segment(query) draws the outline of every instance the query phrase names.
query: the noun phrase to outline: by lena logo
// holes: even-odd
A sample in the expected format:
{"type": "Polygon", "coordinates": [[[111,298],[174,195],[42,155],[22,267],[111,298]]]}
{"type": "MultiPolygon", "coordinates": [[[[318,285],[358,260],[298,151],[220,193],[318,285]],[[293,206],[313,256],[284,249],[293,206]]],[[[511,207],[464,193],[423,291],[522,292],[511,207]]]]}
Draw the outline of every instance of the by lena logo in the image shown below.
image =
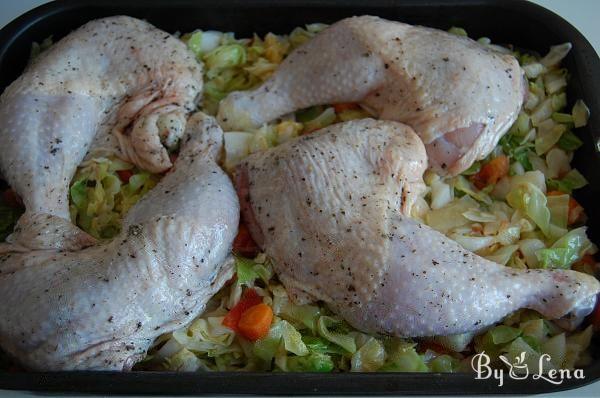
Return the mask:
{"type": "MultiPolygon", "coordinates": [[[[542,354],[537,362],[526,359],[527,352],[522,352],[520,355],[516,356],[512,362],[505,355],[500,355],[499,359],[505,364],[508,369],[508,378],[516,380],[522,380],[527,379],[530,375],[533,380],[542,380],[557,385],[562,384],[565,379],[584,379],[583,369],[576,369],[572,371],[568,369],[556,369],[552,364],[550,355],[546,354],[542,354]]],[[[471,363],[472,368],[476,374],[475,380],[480,380],[493,378],[498,381],[498,386],[503,387],[505,378],[505,370],[490,367],[491,359],[484,351],[473,356],[471,363]]]]}

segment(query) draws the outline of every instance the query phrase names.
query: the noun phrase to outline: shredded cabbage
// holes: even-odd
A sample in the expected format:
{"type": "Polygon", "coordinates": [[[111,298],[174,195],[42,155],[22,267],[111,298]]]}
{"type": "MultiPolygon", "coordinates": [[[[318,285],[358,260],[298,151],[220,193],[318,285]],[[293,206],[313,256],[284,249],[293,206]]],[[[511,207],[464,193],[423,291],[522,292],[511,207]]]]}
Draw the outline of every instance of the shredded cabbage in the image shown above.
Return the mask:
{"type": "Polygon", "coordinates": [[[506,265],[509,261],[518,248],[518,245],[511,245],[507,246],[503,246],[491,254],[485,256],[488,260],[493,261],[499,264],[506,265]]]}
{"type": "Polygon", "coordinates": [[[70,210],[71,218],[76,224],[96,238],[112,238],[120,232],[121,220],[126,213],[140,198],[157,184],[159,177],[137,169],[132,165],[116,158],[96,158],[86,163],[77,172],[70,189],[70,210]],[[126,172],[130,174],[127,181],[122,181],[119,172],[126,172]]]}
{"type": "Polygon", "coordinates": [[[354,353],[356,350],[356,344],[353,338],[348,334],[349,328],[344,322],[333,317],[327,316],[321,316],[318,321],[318,332],[320,336],[333,343],[343,348],[350,353],[354,353]]]}
{"type": "Polygon", "coordinates": [[[589,109],[586,105],[582,100],[578,100],[573,107],[572,112],[572,117],[573,123],[575,128],[586,126],[590,113],[589,109]]]}
{"type": "Polygon", "coordinates": [[[537,250],[537,256],[540,263],[543,268],[569,268],[575,262],[581,259],[586,252],[591,248],[591,243],[586,235],[586,227],[581,227],[570,231],[559,239],[549,248],[537,250]]]}
{"type": "Polygon", "coordinates": [[[302,357],[294,356],[296,357],[289,357],[287,361],[287,370],[291,372],[331,372],[335,366],[333,361],[330,356],[317,352],[312,352],[306,356],[302,357]]]}
{"type": "Polygon", "coordinates": [[[548,54],[539,61],[546,67],[556,67],[560,62],[568,54],[572,47],[572,43],[565,43],[560,45],[552,46],[548,54]]]}
{"type": "Polygon", "coordinates": [[[464,248],[469,251],[476,252],[489,246],[494,243],[495,240],[493,236],[470,236],[456,233],[449,236],[458,243],[464,248]]]}
{"type": "Polygon", "coordinates": [[[453,229],[468,224],[469,220],[462,214],[474,208],[478,208],[477,202],[470,197],[465,195],[461,198],[450,203],[442,208],[429,211],[425,216],[425,222],[433,228],[443,233],[448,233],[453,229]]]}
{"type": "MultiPolygon", "coordinates": [[[[468,369],[469,354],[484,351],[493,357],[493,366],[503,366],[500,354],[508,358],[526,352],[528,364],[536,361],[542,353],[551,354],[553,368],[582,366],[590,358],[587,352],[592,332],[591,328],[572,333],[528,310],[518,311],[473,339],[474,352],[469,344],[473,335],[433,336],[427,340],[453,351],[443,354],[416,341],[360,333],[336,316],[322,303],[295,304],[274,275],[269,259],[262,253],[254,259],[235,257],[237,278],[222,289],[210,300],[204,313],[189,325],[161,336],[138,368],[145,369],[185,371],[380,371],[451,372],[468,369]],[[239,301],[244,289],[254,289],[273,310],[275,317],[267,336],[255,342],[249,342],[222,324],[224,317],[239,301]]],[[[529,96],[516,121],[494,151],[495,156],[504,153],[510,159],[510,173],[485,190],[478,190],[469,180],[489,159],[476,162],[459,177],[443,178],[429,171],[424,176],[429,192],[420,204],[419,216],[430,226],[495,262],[518,268],[568,268],[594,249],[583,228],[568,230],[568,195],[547,196],[546,190],[559,190],[567,195],[588,183],[577,170],[570,167],[573,152],[583,144],[575,129],[586,124],[590,112],[582,101],[576,101],[570,114],[566,109],[568,74],[559,64],[571,47],[569,43],[553,47],[543,59],[530,54],[513,53],[520,61],[529,80],[529,96]]],[[[214,115],[220,100],[232,91],[252,89],[268,78],[291,50],[303,44],[327,25],[312,24],[293,30],[289,36],[270,34],[250,39],[236,39],[233,34],[213,31],[197,31],[181,36],[190,49],[205,65],[202,110],[214,115]]],[[[149,174],[115,158],[97,158],[87,162],[78,170],[70,189],[70,207],[73,220],[86,231],[99,238],[109,238],[118,233],[122,216],[141,196],[155,185],[161,176],[149,174]]],[[[335,108],[325,105],[301,110],[251,131],[226,132],[224,167],[230,171],[246,156],[337,122],[369,116],[367,111],[354,107],[336,112],[335,108]]],[[[9,231],[20,212],[0,206],[0,231],[9,231]]],[[[480,44],[506,52],[511,50],[493,45],[488,38],[480,38],[480,44]]],[[[468,35],[462,28],[452,28],[449,32],[462,36],[468,35]]]]}
{"type": "Polygon", "coordinates": [[[452,26],[448,31],[450,33],[458,36],[467,37],[468,35],[464,28],[456,27],[452,26]]]}
{"type": "Polygon", "coordinates": [[[549,178],[557,178],[564,175],[570,171],[570,158],[568,154],[563,150],[559,148],[553,148],[547,153],[546,158],[547,168],[547,172],[546,176],[549,178]]]}
{"type": "Polygon", "coordinates": [[[223,38],[223,33],[215,31],[206,31],[204,32],[199,30],[182,37],[182,40],[186,41],[189,49],[198,57],[200,57],[205,54],[217,48],[220,44],[223,38]]]}
{"type": "Polygon", "coordinates": [[[524,239],[519,242],[519,249],[524,258],[524,260],[528,268],[538,268],[538,259],[536,254],[538,250],[546,248],[546,244],[542,240],[538,239],[524,239]]]}
{"type": "Polygon", "coordinates": [[[562,135],[567,129],[564,124],[556,124],[552,119],[548,119],[538,126],[537,135],[535,141],[535,146],[536,154],[540,155],[544,154],[550,150],[554,145],[558,143],[562,135]]]}
{"type": "Polygon", "coordinates": [[[440,355],[433,359],[429,364],[430,369],[432,372],[447,373],[455,372],[459,370],[459,360],[449,355],[440,355]]]}
{"type": "Polygon", "coordinates": [[[584,144],[571,130],[567,130],[560,138],[557,144],[560,148],[566,151],[571,151],[571,152],[576,150],[584,144]]]}
{"type": "Polygon", "coordinates": [[[309,133],[320,129],[328,126],[334,123],[336,119],[336,114],[333,107],[327,108],[321,113],[315,117],[305,122],[304,127],[304,132],[309,133]]]}
{"type": "Polygon", "coordinates": [[[547,196],[547,206],[550,212],[550,222],[558,227],[563,228],[567,228],[568,220],[569,205],[569,201],[570,197],[567,194],[563,195],[547,196]]]}
{"type": "Polygon", "coordinates": [[[351,360],[351,370],[363,372],[376,371],[383,366],[385,359],[385,350],[381,342],[372,337],[369,337],[366,343],[361,346],[360,349],[353,354],[351,360]]]}
{"type": "Polygon", "coordinates": [[[556,179],[548,178],[547,183],[549,188],[560,191],[566,193],[571,194],[573,190],[582,188],[588,184],[588,183],[584,176],[579,173],[576,169],[572,169],[560,180],[556,179]]]}
{"type": "Polygon", "coordinates": [[[394,341],[390,341],[388,344],[388,352],[390,353],[386,362],[378,371],[411,372],[428,372],[428,367],[423,356],[418,354],[415,349],[416,345],[411,343],[394,341]]]}
{"type": "Polygon", "coordinates": [[[488,205],[491,204],[492,201],[488,194],[482,190],[477,190],[464,176],[460,175],[452,179],[454,189],[458,191],[468,195],[474,199],[488,205]]]}
{"type": "Polygon", "coordinates": [[[546,235],[550,235],[550,212],[547,206],[547,196],[536,186],[528,182],[520,184],[508,193],[506,199],[510,206],[521,211],[531,219],[542,231],[546,235]]]}
{"type": "Polygon", "coordinates": [[[591,326],[582,332],[571,333],[563,331],[552,322],[542,319],[537,313],[527,310],[521,310],[505,319],[504,323],[491,329],[485,333],[475,338],[475,347],[478,352],[484,351],[491,356],[493,363],[501,365],[500,355],[504,355],[510,363],[514,363],[516,357],[521,357],[529,367],[530,372],[538,372],[539,360],[542,353],[550,354],[551,362],[544,362],[544,371],[554,368],[574,369],[576,363],[590,344],[591,326]],[[572,357],[569,357],[569,342],[571,343],[572,357]],[[522,352],[526,353],[522,358],[522,352]]]}
{"type": "Polygon", "coordinates": [[[457,371],[462,355],[444,356],[429,350],[426,356],[418,353],[414,342],[397,338],[373,336],[358,332],[343,321],[331,314],[327,308],[314,305],[298,305],[291,303],[284,288],[272,278],[271,265],[263,254],[254,259],[236,257],[237,282],[222,290],[210,300],[207,311],[194,321],[191,325],[163,336],[157,341],[148,358],[139,366],[145,369],[167,369],[176,371],[209,370],[267,370],[297,372],[328,372],[336,370],[353,371],[442,371],[446,372],[457,371]],[[228,309],[233,307],[241,297],[241,289],[252,288],[264,297],[262,301],[272,306],[276,316],[267,336],[253,343],[246,340],[221,324],[228,309]],[[192,358],[189,353],[193,353],[197,359],[192,358]]]}

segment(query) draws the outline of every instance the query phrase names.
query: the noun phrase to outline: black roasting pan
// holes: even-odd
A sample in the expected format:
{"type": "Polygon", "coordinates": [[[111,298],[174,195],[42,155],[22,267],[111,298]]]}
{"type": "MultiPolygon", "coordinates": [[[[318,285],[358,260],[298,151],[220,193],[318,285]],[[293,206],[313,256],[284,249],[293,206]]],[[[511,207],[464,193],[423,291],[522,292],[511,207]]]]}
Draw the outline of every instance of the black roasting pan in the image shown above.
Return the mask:
{"type": "MultiPolygon", "coordinates": [[[[590,181],[589,186],[579,191],[577,197],[588,212],[591,238],[600,243],[599,207],[597,201],[600,196],[600,160],[597,152],[600,129],[600,60],[591,45],[577,30],[562,18],[543,8],[525,1],[511,0],[461,0],[455,1],[433,0],[291,0],[126,0],[122,1],[82,0],[78,1],[58,1],[41,6],[19,17],[0,31],[0,88],[4,88],[20,75],[28,59],[31,43],[52,35],[56,39],[92,19],[118,14],[125,14],[144,19],[169,32],[187,32],[198,28],[234,31],[241,38],[254,33],[287,33],[297,26],[314,22],[330,23],[351,15],[370,14],[394,20],[446,29],[452,26],[464,27],[472,37],[488,36],[496,43],[511,43],[519,47],[545,53],[551,45],[569,41],[575,46],[564,63],[571,73],[568,95],[570,101],[581,97],[592,111],[588,125],[579,132],[585,144],[576,154],[575,165],[590,181]]],[[[540,393],[575,388],[600,379],[600,345],[597,337],[592,346],[593,363],[584,370],[585,380],[565,380],[557,386],[542,380],[512,380],[506,377],[501,388],[494,379],[476,380],[472,374],[398,373],[313,374],[255,373],[90,372],[0,372],[0,389],[111,394],[183,394],[187,395],[210,394],[342,394],[346,395],[451,394],[462,395],[469,394],[540,393]]]]}

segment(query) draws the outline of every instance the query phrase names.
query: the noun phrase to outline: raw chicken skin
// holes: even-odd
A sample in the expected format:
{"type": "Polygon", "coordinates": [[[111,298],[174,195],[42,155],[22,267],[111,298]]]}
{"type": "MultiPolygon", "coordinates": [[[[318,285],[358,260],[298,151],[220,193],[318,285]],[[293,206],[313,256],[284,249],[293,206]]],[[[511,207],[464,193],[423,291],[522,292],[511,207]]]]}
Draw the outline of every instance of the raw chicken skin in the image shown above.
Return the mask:
{"type": "Polygon", "coordinates": [[[398,123],[367,119],[333,125],[318,132],[283,144],[264,153],[251,155],[238,169],[237,186],[244,218],[254,238],[273,260],[276,272],[295,302],[321,300],[356,328],[365,331],[408,337],[449,335],[479,330],[501,320],[507,314],[524,307],[534,309],[551,319],[560,318],[571,312],[591,311],[600,288],[600,283],[589,275],[569,270],[517,270],[491,262],[465,250],[455,242],[434,230],[409,218],[409,203],[421,192],[423,185],[421,177],[426,165],[425,147],[410,127],[398,123]]]}
{"type": "Polygon", "coordinates": [[[299,109],[319,104],[358,102],[382,119],[404,122],[412,127],[425,143],[431,166],[441,173],[457,174],[466,169],[476,160],[487,156],[517,117],[526,92],[524,74],[514,56],[501,53],[467,38],[456,36],[439,30],[405,24],[370,16],[362,16],[345,19],[336,23],[290,54],[271,78],[254,91],[232,93],[221,103],[218,118],[221,125],[227,130],[241,130],[257,126],[299,109]]]}
{"type": "Polygon", "coordinates": [[[200,314],[208,300],[233,274],[232,262],[228,260],[239,221],[239,207],[235,191],[229,179],[215,162],[222,148],[222,132],[213,118],[204,118],[199,114],[189,121],[183,148],[173,170],[131,209],[124,220],[123,232],[111,241],[76,252],[65,252],[50,250],[3,254],[0,258],[0,342],[4,349],[29,368],[43,370],[73,370],[77,369],[126,370],[142,358],[156,337],[186,325],[200,314]]]}
{"type": "MultiPolygon", "coordinates": [[[[172,166],[168,153],[162,143],[176,142],[184,131],[186,114],[193,110],[202,88],[202,69],[184,43],[169,34],[135,18],[119,16],[91,21],[59,41],[30,64],[22,75],[5,90],[0,99],[0,173],[23,199],[27,212],[18,224],[22,229],[35,223],[39,212],[44,218],[50,215],[68,220],[68,190],[71,179],[95,137],[101,144],[121,148],[120,156],[151,172],[165,171],[172,166]]],[[[70,232],[70,247],[82,247],[93,243],[94,239],[80,232],[70,232]]],[[[48,237],[45,247],[55,247],[63,237],[48,237]]],[[[8,240],[31,248],[31,242],[18,241],[14,237],[8,240]]],[[[54,223],[64,223],[59,218],[54,223]]]]}

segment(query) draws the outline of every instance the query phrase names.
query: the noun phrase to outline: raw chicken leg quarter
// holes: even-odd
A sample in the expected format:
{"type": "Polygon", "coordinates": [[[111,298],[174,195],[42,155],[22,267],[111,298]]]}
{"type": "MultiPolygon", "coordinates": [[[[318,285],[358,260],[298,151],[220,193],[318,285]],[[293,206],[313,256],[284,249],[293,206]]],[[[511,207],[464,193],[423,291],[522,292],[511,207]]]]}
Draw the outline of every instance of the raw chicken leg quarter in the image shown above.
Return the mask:
{"type": "Polygon", "coordinates": [[[438,232],[409,218],[410,205],[423,189],[422,174],[426,165],[425,147],[411,128],[403,124],[367,119],[333,125],[318,132],[283,144],[264,153],[251,155],[238,169],[237,186],[244,217],[254,238],[273,260],[276,272],[295,302],[321,300],[359,330],[410,337],[449,335],[478,330],[497,322],[510,313],[523,307],[534,309],[551,319],[561,318],[569,313],[589,312],[593,308],[600,283],[589,275],[569,270],[520,270],[499,265],[473,254],[438,232]]]}
{"type": "Polygon", "coordinates": [[[187,120],[187,113],[194,109],[202,87],[202,67],[179,39],[135,18],[120,16],[92,21],[63,38],[30,64],[22,76],[9,86],[0,98],[0,172],[23,200],[26,211],[5,243],[0,243],[0,344],[3,350],[29,368],[39,370],[128,370],[143,356],[157,337],[186,325],[202,312],[208,299],[220,289],[233,272],[230,253],[239,222],[239,204],[231,181],[216,163],[222,151],[223,135],[215,120],[199,113],[187,120]],[[128,211],[120,234],[110,241],[99,242],[69,222],[69,184],[85,153],[105,146],[143,169],[153,172],[170,170],[161,182],[128,211]],[[181,143],[181,152],[173,166],[166,147],[181,143]]]}
{"type": "Polygon", "coordinates": [[[233,273],[233,262],[228,260],[238,224],[239,207],[233,187],[228,177],[215,162],[222,148],[222,132],[213,119],[199,116],[190,118],[181,152],[173,170],[129,211],[123,223],[123,231],[112,240],[79,251],[63,252],[46,250],[0,254],[0,341],[3,349],[29,368],[41,370],[127,370],[140,360],[157,337],[186,325],[202,312],[208,299],[220,289],[233,273]]]}
{"type": "Polygon", "coordinates": [[[105,148],[149,172],[164,172],[172,166],[166,145],[177,143],[184,131],[186,114],[194,109],[199,95],[202,91],[202,68],[193,55],[179,39],[141,20],[124,16],[116,16],[89,22],[60,40],[30,63],[22,75],[5,90],[0,99],[0,173],[23,200],[27,211],[20,221],[17,229],[31,229],[42,218],[48,222],[48,215],[53,216],[52,224],[62,224],[70,236],[68,243],[60,234],[44,233],[46,241],[31,242],[16,235],[7,241],[34,249],[45,247],[79,248],[93,243],[93,239],[78,229],[68,230],[69,210],[68,194],[71,178],[88,151],[105,148]],[[169,128],[159,129],[165,123],[169,128]]]}
{"type": "Polygon", "coordinates": [[[227,131],[256,127],[293,111],[314,105],[348,102],[358,102],[382,119],[404,122],[412,127],[425,143],[431,166],[444,173],[457,174],[466,169],[476,160],[487,156],[517,117],[526,92],[524,74],[515,58],[469,39],[438,30],[401,23],[370,16],[360,16],[339,21],[290,54],[269,80],[253,91],[231,93],[220,105],[218,120],[227,131]]]}

